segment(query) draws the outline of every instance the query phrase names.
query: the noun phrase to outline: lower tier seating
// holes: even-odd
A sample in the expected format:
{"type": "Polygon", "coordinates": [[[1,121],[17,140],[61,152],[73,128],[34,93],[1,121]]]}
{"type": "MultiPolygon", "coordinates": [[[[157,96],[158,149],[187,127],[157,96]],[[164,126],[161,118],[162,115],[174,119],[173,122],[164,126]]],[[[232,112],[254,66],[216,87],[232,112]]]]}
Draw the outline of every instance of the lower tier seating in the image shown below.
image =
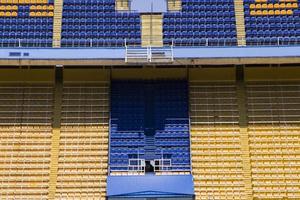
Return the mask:
{"type": "Polygon", "coordinates": [[[112,104],[110,134],[110,169],[114,172],[125,172],[130,171],[129,167],[131,159],[142,159],[147,161],[162,160],[168,160],[169,164],[164,164],[165,168],[156,169],[155,172],[163,171],[176,172],[183,171],[190,172],[190,153],[188,107],[187,92],[187,85],[185,81],[172,81],[114,81],[112,84],[112,104]]]}
{"type": "Polygon", "coordinates": [[[243,172],[242,154],[240,140],[239,127],[235,126],[223,126],[211,124],[211,125],[200,126],[191,124],[191,137],[192,163],[195,188],[195,194],[197,198],[205,200],[210,198],[224,200],[231,199],[246,200],[243,172]]]}
{"type": "Polygon", "coordinates": [[[252,173],[253,194],[255,198],[262,199],[280,199],[284,198],[289,199],[300,199],[300,128],[300,124],[291,125],[277,124],[264,124],[260,125],[253,125],[249,127],[249,136],[252,173]]]}
{"type": "Polygon", "coordinates": [[[232,84],[205,84],[197,82],[190,83],[191,142],[192,164],[195,188],[196,199],[203,200],[211,199],[230,200],[242,200],[246,199],[246,194],[243,173],[243,163],[239,128],[238,123],[238,108],[237,101],[236,86],[232,84]]]}
{"type": "Polygon", "coordinates": [[[51,138],[52,129],[51,126],[23,126],[18,125],[14,126],[0,126],[0,195],[1,199],[14,199],[18,200],[25,199],[47,199],[48,195],[50,164],[51,138]]]}
{"type": "Polygon", "coordinates": [[[60,136],[57,183],[56,194],[56,199],[81,199],[85,200],[96,199],[105,199],[106,191],[106,184],[108,156],[108,116],[109,108],[108,93],[109,88],[106,82],[101,84],[64,84],[63,91],[62,116],[62,124],[60,136]]]}
{"type": "Polygon", "coordinates": [[[260,199],[300,199],[300,120],[299,116],[300,104],[300,87],[299,82],[291,83],[286,83],[271,82],[267,83],[252,83],[247,85],[247,103],[249,123],[249,142],[251,159],[253,191],[254,197],[260,199]]]}
{"type": "Polygon", "coordinates": [[[56,199],[105,199],[106,191],[107,164],[108,160],[108,126],[64,126],[61,128],[60,147],[58,166],[58,171],[56,195],[56,199]]]}

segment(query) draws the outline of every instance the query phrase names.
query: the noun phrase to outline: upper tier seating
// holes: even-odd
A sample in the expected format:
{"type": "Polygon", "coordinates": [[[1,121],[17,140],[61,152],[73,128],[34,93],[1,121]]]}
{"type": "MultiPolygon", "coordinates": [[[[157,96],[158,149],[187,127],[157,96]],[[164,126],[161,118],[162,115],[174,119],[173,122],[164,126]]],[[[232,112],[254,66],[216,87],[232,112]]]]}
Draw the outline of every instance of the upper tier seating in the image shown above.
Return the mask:
{"type": "Polygon", "coordinates": [[[247,40],[247,45],[287,45],[300,44],[300,12],[299,7],[300,1],[296,0],[284,0],[286,1],[270,0],[259,1],[251,0],[244,0],[246,36],[247,40]]]}
{"type": "Polygon", "coordinates": [[[124,46],[125,40],[130,43],[141,44],[140,17],[139,13],[117,13],[115,10],[115,0],[65,0],[63,10],[62,35],[62,47],[75,46],[87,46],[85,47],[94,46],[124,46]]]}
{"type": "Polygon", "coordinates": [[[232,45],[237,45],[236,38],[235,16],[233,0],[182,0],[182,12],[166,13],[164,15],[164,21],[163,30],[165,43],[171,43],[173,39],[174,45],[181,45],[186,46],[190,45],[195,46],[199,45],[203,46],[207,45],[211,46],[215,45],[219,46],[232,45]]]}
{"type": "Polygon", "coordinates": [[[8,47],[6,46],[14,47],[51,47],[52,43],[53,24],[54,6],[54,0],[36,0],[38,1],[30,0],[21,0],[17,1],[7,0],[1,0],[0,3],[0,47],[8,47]]]}
{"type": "Polygon", "coordinates": [[[128,171],[129,159],[144,159],[148,160],[161,159],[170,159],[172,163],[172,167],[167,170],[173,171],[190,171],[189,136],[188,103],[187,96],[187,86],[185,82],[181,81],[157,81],[153,82],[141,81],[114,81],[112,84],[111,114],[110,147],[110,167],[111,171],[128,171]]]}

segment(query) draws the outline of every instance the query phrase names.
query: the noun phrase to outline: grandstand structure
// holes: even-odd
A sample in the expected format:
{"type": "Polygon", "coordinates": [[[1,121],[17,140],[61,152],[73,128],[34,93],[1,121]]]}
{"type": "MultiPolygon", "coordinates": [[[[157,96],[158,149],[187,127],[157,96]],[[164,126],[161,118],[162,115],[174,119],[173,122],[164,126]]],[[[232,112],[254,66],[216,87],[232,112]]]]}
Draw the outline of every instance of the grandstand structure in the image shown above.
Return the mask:
{"type": "Polygon", "coordinates": [[[300,2],[296,0],[0,0],[0,118],[0,199],[99,200],[258,200],[300,200],[300,2]]]}

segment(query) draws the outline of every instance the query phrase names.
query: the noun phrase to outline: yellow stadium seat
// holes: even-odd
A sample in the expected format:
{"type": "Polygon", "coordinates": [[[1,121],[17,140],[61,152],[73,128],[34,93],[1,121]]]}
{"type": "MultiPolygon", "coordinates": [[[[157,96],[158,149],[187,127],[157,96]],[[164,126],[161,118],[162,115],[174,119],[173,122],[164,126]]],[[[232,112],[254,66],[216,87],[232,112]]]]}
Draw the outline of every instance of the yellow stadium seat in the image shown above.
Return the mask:
{"type": "Polygon", "coordinates": [[[250,9],[255,9],[256,8],[255,4],[250,4],[250,9]]]}
{"type": "Polygon", "coordinates": [[[37,5],[36,8],[36,10],[42,10],[42,6],[41,5],[37,5]]]}
{"type": "Polygon", "coordinates": [[[30,4],[30,0],[25,0],[25,4],[30,4]]]}
{"type": "Polygon", "coordinates": [[[40,14],[44,17],[48,16],[48,13],[47,12],[43,12],[40,14]]]}
{"type": "Polygon", "coordinates": [[[40,12],[36,12],[36,16],[39,17],[43,16],[42,15],[42,13],[40,12]]]}
{"type": "Polygon", "coordinates": [[[1,17],[5,16],[5,12],[1,11],[0,14],[0,16],[3,16],[1,17]]]}
{"type": "Polygon", "coordinates": [[[30,5],[30,10],[36,10],[38,8],[34,5],[32,5],[31,7],[30,5]]]}
{"type": "Polygon", "coordinates": [[[275,9],[279,9],[280,7],[281,6],[277,3],[275,3],[274,6],[275,9]]]}
{"type": "Polygon", "coordinates": [[[47,10],[49,8],[47,7],[49,6],[45,5],[43,7],[42,5],[42,10],[47,10]]]}
{"type": "Polygon", "coordinates": [[[287,15],[293,15],[293,11],[291,10],[287,10],[287,15]]]}
{"type": "Polygon", "coordinates": [[[293,3],[292,6],[292,8],[298,8],[298,3],[293,3]]]}
{"type": "Polygon", "coordinates": [[[280,3],[279,5],[281,9],[282,9],[286,8],[286,4],[284,3],[280,3]]]}
{"type": "Polygon", "coordinates": [[[8,4],[12,4],[13,2],[13,0],[7,0],[6,3],[8,4]]]}
{"type": "Polygon", "coordinates": [[[11,17],[12,13],[11,15],[11,12],[5,12],[5,16],[7,17],[11,17]]]}
{"type": "Polygon", "coordinates": [[[262,5],[260,4],[256,4],[256,9],[261,9],[261,7],[262,5]]]}
{"type": "Polygon", "coordinates": [[[48,10],[54,10],[54,6],[53,5],[49,5],[48,8],[48,10]]]}
{"type": "Polygon", "coordinates": [[[268,10],[263,10],[262,15],[268,15],[268,10]]]}
{"type": "Polygon", "coordinates": [[[288,3],[284,6],[287,8],[292,8],[292,4],[290,3],[288,3]]]}
{"type": "Polygon", "coordinates": [[[33,17],[35,17],[36,13],[34,12],[30,12],[30,16],[33,17]]]}
{"type": "Polygon", "coordinates": [[[256,11],[256,15],[262,15],[262,11],[261,10],[257,10],[259,11],[256,11]]]}
{"type": "Polygon", "coordinates": [[[12,16],[15,17],[19,16],[18,15],[18,13],[16,12],[12,12],[12,16]]]}
{"type": "Polygon", "coordinates": [[[6,7],[3,5],[1,5],[0,8],[0,10],[6,10],[6,7]]]}
{"type": "Polygon", "coordinates": [[[268,4],[262,4],[261,8],[263,9],[267,9],[268,8],[268,4]]]}
{"type": "Polygon", "coordinates": [[[268,5],[268,9],[273,9],[274,7],[275,6],[271,3],[269,4],[268,5]]]}
{"type": "Polygon", "coordinates": [[[280,15],[280,10],[275,10],[274,14],[276,15],[280,15]]]}
{"type": "Polygon", "coordinates": [[[48,15],[49,17],[53,17],[54,15],[54,13],[53,12],[49,12],[48,15]]]}
{"type": "Polygon", "coordinates": [[[256,11],[255,10],[251,10],[253,11],[250,11],[250,15],[256,16],[254,15],[256,15],[256,11]]]}
{"type": "Polygon", "coordinates": [[[286,10],[281,10],[280,13],[282,15],[286,15],[287,14],[286,10]]]}
{"type": "Polygon", "coordinates": [[[18,6],[14,5],[12,6],[12,10],[18,10],[18,6]]]}
{"type": "Polygon", "coordinates": [[[274,15],[274,10],[269,10],[268,13],[268,15],[274,15]]]}

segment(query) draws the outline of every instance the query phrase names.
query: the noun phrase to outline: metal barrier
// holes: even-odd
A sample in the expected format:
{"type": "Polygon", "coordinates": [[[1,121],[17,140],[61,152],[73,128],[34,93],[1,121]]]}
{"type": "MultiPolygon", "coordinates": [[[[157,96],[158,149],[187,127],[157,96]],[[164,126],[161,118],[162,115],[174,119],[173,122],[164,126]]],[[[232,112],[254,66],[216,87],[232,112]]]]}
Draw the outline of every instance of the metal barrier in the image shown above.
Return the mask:
{"type": "MultiPolygon", "coordinates": [[[[61,43],[61,48],[98,48],[102,47],[123,48],[127,46],[130,47],[141,48],[141,41],[137,41],[128,39],[110,40],[97,40],[93,39],[87,40],[71,40],[71,39],[55,41],[51,40],[19,39],[10,39],[4,41],[0,39],[0,48],[52,48],[53,42],[57,43],[61,43]]],[[[231,47],[238,46],[236,41],[246,41],[247,46],[291,46],[300,45],[300,37],[286,37],[288,38],[280,37],[275,38],[246,38],[223,39],[207,38],[195,38],[191,40],[187,39],[164,39],[163,44],[164,47],[200,47],[231,47]]]]}
{"type": "Polygon", "coordinates": [[[173,47],[173,43],[172,45],[166,45],[162,47],[151,47],[153,46],[141,47],[134,46],[128,45],[125,41],[125,62],[128,63],[169,63],[174,61],[173,47]]]}
{"type": "Polygon", "coordinates": [[[132,174],[139,175],[144,175],[145,173],[145,166],[146,168],[145,160],[143,159],[129,159],[128,165],[110,165],[109,167],[109,171],[111,175],[117,174],[118,175],[134,175],[132,174]]]}

